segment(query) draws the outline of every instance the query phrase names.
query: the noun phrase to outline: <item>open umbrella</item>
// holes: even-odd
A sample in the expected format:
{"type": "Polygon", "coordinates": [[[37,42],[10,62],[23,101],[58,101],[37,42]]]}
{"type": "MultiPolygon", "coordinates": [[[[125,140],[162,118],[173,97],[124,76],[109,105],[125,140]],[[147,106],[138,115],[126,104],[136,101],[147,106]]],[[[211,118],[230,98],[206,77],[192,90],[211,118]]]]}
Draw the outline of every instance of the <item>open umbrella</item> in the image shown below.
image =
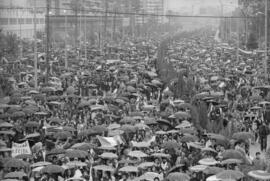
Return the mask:
{"type": "Polygon", "coordinates": [[[138,167],[134,166],[126,166],[119,169],[120,172],[127,172],[125,173],[134,172],[138,172],[138,170],[139,172],[138,167]]]}
{"type": "Polygon", "coordinates": [[[182,119],[186,119],[191,117],[189,113],[181,111],[176,112],[174,115],[176,118],[182,119]]]}
{"type": "Polygon", "coordinates": [[[96,165],[98,166],[94,166],[93,169],[98,170],[107,171],[112,172],[116,169],[110,166],[104,165],[96,165]]]}
{"type": "Polygon", "coordinates": [[[226,179],[232,179],[237,180],[244,177],[244,174],[242,172],[235,170],[225,170],[221,172],[216,174],[216,176],[217,178],[225,180],[226,179]]]}
{"type": "Polygon", "coordinates": [[[138,167],[141,168],[145,169],[146,168],[154,166],[156,164],[153,162],[144,162],[140,164],[139,163],[138,167]]]}
{"type": "Polygon", "coordinates": [[[13,158],[9,159],[5,164],[4,162],[4,167],[7,168],[23,168],[27,166],[28,164],[25,162],[19,159],[13,158]]]}
{"type": "Polygon", "coordinates": [[[42,162],[37,162],[32,164],[32,165],[29,166],[33,167],[41,167],[53,164],[50,162],[46,162],[40,161],[42,162]]]}
{"type": "Polygon", "coordinates": [[[162,153],[155,153],[151,154],[152,157],[161,158],[167,158],[172,157],[168,154],[162,153]]]}
{"type": "Polygon", "coordinates": [[[230,150],[226,150],[222,153],[221,157],[222,155],[223,160],[230,159],[237,159],[245,161],[245,159],[244,155],[240,152],[236,150],[232,149],[228,149],[230,150]]]}
{"type": "Polygon", "coordinates": [[[195,136],[190,134],[186,134],[181,138],[181,142],[194,142],[198,140],[198,137],[195,136]]]}
{"type": "Polygon", "coordinates": [[[33,157],[33,155],[29,154],[22,154],[18,155],[14,158],[21,159],[32,159],[33,157]]]}
{"type": "Polygon", "coordinates": [[[4,178],[15,178],[22,179],[22,177],[27,176],[26,173],[22,172],[16,172],[18,171],[14,172],[10,172],[5,175],[4,178]]]}
{"type": "Polygon", "coordinates": [[[66,165],[70,167],[82,167],[87,166],[87,163],[86,163],[79,161],[70,161],[72,162],[68,162],[66,165]]]}
{"type": "Polygon", "coordinates": [[[228,159],[221,161],[221,163],[219,164],[225,165],[234,164],[238,164],[243,163],[243,161],[238,159],[228,159]]]}
{"type": "Polygon", "coordinates": [[[207,168],[209,167],[205,165],[196,165],[194,166],[189,167],[189,170],[193,172],[199,172],[203,171],[207,168]]]}
{"type": "Polygon", "coordinates": [[[187,174],[178,172],[174,172],[172,173],[171,173],[165,178],[169,181],[189,181],[190,179],[190,178],[187,174]]]}
{"type": "Polygon", "coordinates": [[[153,172],[147,172],[145,173],[139,177],[139,180],[143,180],[152,181],[156,178],[160,178],[158,179],[161,180],[163,179],[163,176],[157,173],[153,172]]]}
{"type": "Polygon", "coordinates": [[[238,133],[234,133],[232,137],[234,139],[239,140],[243,140],[254,139],[254,135],[252,133],[248,132],[236,132],[238,133]]]}
{"type": "Polygon", "coordinates": [[[71,148],[73,149],[84,150],[82,151],[87,151],[91,149],[96,147],[96,146],[89,143],[81,142],[83,143],[78,143],[74,144],[71,148]]]}
{"type": "Polygon", "coordinates": [[[0,128],[12,128],[14,125],[10,123],[6,122],[2,122],[1,124],[0,122],[0,128]]]}
{"type": "Polygon", "coordinates": [[[180,146],[177,142],[171,141],[166,141],[168,142],[164,142],[162,145],[162,147],[168,149],[173,149],[181,147],[180,146]]]}
{"type": "Polygon", "coordinates": [[[66,139],[72,136],[70,132],[66,131],[60,131],[62,132],[58,132],[54,134],[54,137],[59,139],[63,139],[61,140],[66,139]]]}
{"type": "Polygon", "coordinates": [[[45,166],[44,168],[42,168],[40,172],[43,173],[53,174],[54,173],[63,173],[65,171],[64,168],[60,167],[62,166],[54,165],[49,165],[45,166]]]}
{"type": "Polygon", "coordinates": [[[259,170],[256,170],[248,172],[248,174],[249,176],[258,180],[269,180],[270,178],[270,173],[269,173],[265,171],[259,170]]]}
{"type": "Polygon", "coordinates": [[[214,175],[224,170],[224,169],[219,167],[211,166],[212,167],[207,167],[204,171],[203,169],[203,173],[204,173],[208,175],[214,175]]]}
{"type": "Polygon", "coordinates": [[[100,156],[101,158],[106,159],[116,159],[119,157],[115,154],[110,152],[104,152],[106,153],[102,153],[100,156]]]}
{"type": "Polygon", "coordinates": [[[68,151],[64,154],[68,157],[71,158],[84,158],[88,155],[87,152],[86,152],[82,150],[79,150],[76,149],[72,150],[66,150],[68,151]]]}
{"type": "Polygon", "coordinates": [[[208,165],[206,166],[216,165],[218,162],[213,158],[206,158],[199,160],[199,162],[198,163],[202,165],[208,165]]]}
{"type": "Polygon", "coordinates": [[[128,156],[132,157],[141,158],[149,156],[141,151],[130,151],[128,154],[128,156]]]}
{"type": "Polygon", "coordinates": [[[47,153],[48,157],[50,155],[57,155],[66,153],[66,150],[61,148],[55,148],[53,149],[47,153]]]}

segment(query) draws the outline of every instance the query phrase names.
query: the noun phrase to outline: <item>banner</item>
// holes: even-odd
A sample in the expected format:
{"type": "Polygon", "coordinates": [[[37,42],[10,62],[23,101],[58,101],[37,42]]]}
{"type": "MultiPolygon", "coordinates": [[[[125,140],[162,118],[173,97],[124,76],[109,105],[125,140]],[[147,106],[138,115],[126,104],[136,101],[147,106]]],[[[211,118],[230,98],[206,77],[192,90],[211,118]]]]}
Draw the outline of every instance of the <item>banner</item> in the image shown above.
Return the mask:
{"type": "Polygon", "coordinates": [[[110,137],[105,137],[97,136],[97,137],[100,142],[102,147],[113,147],[124,143],[124,142],[121,137],[122,136],[116,135],[118,136],[110,137]]]}
{"type": "Polygon", "coordinates": [[[31,150],[29,144],[29,143],[30,142],[26,141],[22,143],[14,143],[13,141],[12,146],[12,157],[14,157],[18,155],[25,154],[31,154],[31,150]]]}

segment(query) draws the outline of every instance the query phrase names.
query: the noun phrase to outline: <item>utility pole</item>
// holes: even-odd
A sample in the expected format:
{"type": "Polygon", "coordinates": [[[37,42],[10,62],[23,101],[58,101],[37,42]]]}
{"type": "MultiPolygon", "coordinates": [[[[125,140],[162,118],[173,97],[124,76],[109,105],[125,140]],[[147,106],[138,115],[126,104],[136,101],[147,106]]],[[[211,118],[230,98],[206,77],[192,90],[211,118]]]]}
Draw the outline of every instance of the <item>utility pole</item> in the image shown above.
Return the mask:
{"type": "MultiPolygon", "coordinates": [[[[85,50],[84,48],[85,52],[84,51],[85,54],[85,58],[87,61],[87,51],[86,38],[86,32],[87,34],[86,27],[86,8],[84,11],[84,44],[85,48],[84,46],[85,50]]],[[[85,4],[85,0],[84,0],[84,4],[85,4]]]]}
{"type": "Polygon", "coordinates": [[[237,52],[236,50],[237,56],[236,54],[237,58],[237,62],[239,62],[239,52],[240,38],[240,24],[239,26],[240,21],[238,17],[236,20],[237,30],[237,52]]]}
{"type": "MultiPolygon", "coordinates": [[[[108,14],[108,0],[105,0],[105,10],[104,25],[104,31],[103,34],[104,32],[103,38],[104,36],[103,41],[107,41],[107,28],[108,14]]],[[[104,48],[103,46],[102,48],[104,48]]]]}
{"type": "Polygon", "coordinates": [[[68,60],[67,55],[67,36],[68,38],[67,33],[67,12],[68,11],[64,10],[65,16],[65,67],[67,70],[68,66],[68,61],[67,58],[68,60]]]}
{"type": "Polygon", "coordinates": [[[113,38],[112,38],[114,42],[115,38],[116,24],[116,7],[114,7],[114,13],[113,26],[113,38]]]}
{"type": "Polygon", "coordinates": [[[268,80],[268,65],[269,67],[268,62],[268,0],[265,0],[265,80],[268,80]]]}
{"type": "Polygon", "coordinates": [[[50,70],[49,71],[50,67],[49,63],[50,55],[50,22],[49,18],[51,17],[49,17],[50,11],[50,0],[47,0],[46,9],[46,70],[47,68],[45,82],[48,83],[49,74],[50,70]]]}
{"type": "Polygon", "coordinates": [[[37,69],[37,42],[36,27],[36,20],[37,22],[36,15],[36,1],[34,1],[34,86],[36,90],[38,88],[38,84],[37,69]]]}

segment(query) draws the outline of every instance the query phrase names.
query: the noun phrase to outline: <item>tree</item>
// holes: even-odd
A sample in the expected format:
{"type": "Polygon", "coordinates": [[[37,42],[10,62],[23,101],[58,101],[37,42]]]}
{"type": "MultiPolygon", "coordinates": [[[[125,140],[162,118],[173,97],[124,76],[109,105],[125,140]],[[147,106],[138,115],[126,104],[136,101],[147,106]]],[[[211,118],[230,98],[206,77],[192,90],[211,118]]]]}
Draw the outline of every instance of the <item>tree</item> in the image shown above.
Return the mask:
{"type": "Polygon", "coordinates": [[[0,43],[1,41],[0,48],[0,60],[3,57],[7,57],[9,59],[16,59],[18,54],[19,47],[19,42],[18,38],[15,34],[7,33],[9,34],[4,34],[2,30],[0,28],[0,43]]]}

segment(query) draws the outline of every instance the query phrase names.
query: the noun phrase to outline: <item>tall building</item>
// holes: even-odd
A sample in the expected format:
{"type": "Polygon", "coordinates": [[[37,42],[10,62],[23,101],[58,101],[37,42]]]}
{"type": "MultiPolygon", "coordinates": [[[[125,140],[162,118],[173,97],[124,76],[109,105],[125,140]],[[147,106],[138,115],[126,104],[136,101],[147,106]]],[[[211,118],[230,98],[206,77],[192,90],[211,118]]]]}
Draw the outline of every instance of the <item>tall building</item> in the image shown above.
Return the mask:
{"type": "Polygon", "coordinates": [[[137,24],[145,23],[151,21],[153,21],[159,23],[164,23],[164,21],[165,17],[162,15],[165,15],[167,3],[166,2],[168,1],[164,0],[140,0],[140,12],[143,14],[150,14],[161,15],[159,16],[139,16],[136,21],[137,24]]]}
{"type": "Polygon", "coordinates": [[[45,2],[47,1],[41,0],[0,0],[0,28],[3,32],[8,33],[13,33],[22,38],[33,38],[34,32],[34,10],[33,12],[34,5],[34,1],[36,1],[37,7],[40,7],[37,9],[36,18],[37,31],[44,31],[45,23],[45,12],[44,8],[40,8],[45,7],[45,2]]]}

